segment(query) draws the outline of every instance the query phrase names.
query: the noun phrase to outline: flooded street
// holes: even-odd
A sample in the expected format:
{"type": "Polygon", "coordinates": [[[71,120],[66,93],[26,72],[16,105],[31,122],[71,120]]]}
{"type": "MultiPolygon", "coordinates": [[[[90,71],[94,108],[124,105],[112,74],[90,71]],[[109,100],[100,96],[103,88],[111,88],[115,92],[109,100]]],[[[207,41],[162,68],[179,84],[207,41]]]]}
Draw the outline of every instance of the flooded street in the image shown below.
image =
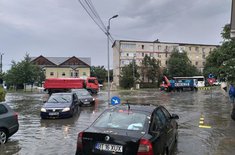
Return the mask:
{"type": "MultiPolygon", "coordinates": [[[[232,121],[230,115],[232,109],[232,105],[229,101],[227,97],[223,96],[218,87],[213,87],[212,94],[210,90],[200,90],[197,92],[174,92],[170,93],[162,92],[156,89],[127,91],[111,92],[111,96],[120,96],[122,103],[129,102],[139,104],[143,103],[148,104],[159,104],[164,106],[172,113],[178,114],[180,118],[178,121],[179,125],[179,139],[174,154],[179,155],[206,155],[210,154],[217,155],[222,155],[233,154],[235,149],[235,121],[232,121]],[[198,121],[203,120],[203,124],[198,121]]],[[[76,142],[78,133],[90,125],[99,114],[108,106],[106,102],[107,98],[107,92],[101,91],[96,97],[96,102],[94,107],[82,107],[79,114],[70,119],[40,120],[40,109],[47,95],[46,94],[28,93],[8,93],[6,97],[6,101],[19,115],[19,121],[20,127],[18,132],[9,139],[8,143],[0,146],[0,155],[13,155],[11,154],[21,155],[74,155],[76,150],[76,142]]]]}

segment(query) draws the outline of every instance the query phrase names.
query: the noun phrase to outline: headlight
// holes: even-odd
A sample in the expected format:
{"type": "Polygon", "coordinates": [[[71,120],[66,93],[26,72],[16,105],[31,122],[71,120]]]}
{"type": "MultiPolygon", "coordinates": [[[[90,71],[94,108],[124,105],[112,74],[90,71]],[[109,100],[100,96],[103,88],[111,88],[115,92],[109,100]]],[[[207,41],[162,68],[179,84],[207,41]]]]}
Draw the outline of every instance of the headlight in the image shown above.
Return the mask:
{"type": "Polygon", "coordinates": [[[94,101],[95,101],[95,98],[91,99],[94,101]]]}
{"type": "Polygon", "coordinates": [[[68,108],[65,108],[61,111],[64,112],[70,111],[70,108],[66,107],[68,108]]]}
{"type": "Polygon", "coordinates": [[[46,109],[45,108],[41,108],[41,112],[46,112],[46,109]]]}

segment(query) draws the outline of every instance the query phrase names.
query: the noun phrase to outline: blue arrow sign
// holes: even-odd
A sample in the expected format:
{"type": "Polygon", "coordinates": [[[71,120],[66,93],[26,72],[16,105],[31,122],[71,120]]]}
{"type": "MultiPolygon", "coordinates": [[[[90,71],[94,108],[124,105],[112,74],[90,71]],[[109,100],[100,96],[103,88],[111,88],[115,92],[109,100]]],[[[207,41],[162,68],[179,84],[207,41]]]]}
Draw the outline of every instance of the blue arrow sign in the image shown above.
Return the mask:
{"type": "Polygon", "coordinates": [[[111,104],[114,105],[120,104],[121,102],[120,98],[116,96],[115,96],[111,98],[111,104]]]}

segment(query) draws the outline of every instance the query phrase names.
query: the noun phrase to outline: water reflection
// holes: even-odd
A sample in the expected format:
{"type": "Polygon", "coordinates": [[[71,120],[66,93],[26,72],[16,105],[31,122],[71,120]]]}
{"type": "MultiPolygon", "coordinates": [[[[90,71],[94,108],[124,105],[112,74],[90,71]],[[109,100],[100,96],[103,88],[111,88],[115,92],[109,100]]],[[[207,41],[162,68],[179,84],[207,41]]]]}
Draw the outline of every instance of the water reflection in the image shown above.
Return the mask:
{"type": "MultiPolygon", "coordinates": [[[[212,91],[184,92],[174,92],[170,93],[162,92],[157,89],[145,89],[147,90],[132,91],[128,90],[122,91],[112,91],[110,96],[119,96],[122,103],[127,101],[137,104],[142,104],[142,103],[163,105],[172,113],[179,114],[179,132],[178,143],[173,154],[182,155],[214,154],[218,155],[223,154],[232,154],[235,149],[235,122],[231,120],[230,116],[232,105],[228,103],[228,98],[224,97],[217,88],[211,92],[212,91]],[[211,129],[207,129],[199,128],[199,121],[202,114],[205,118],[204,123],[211,126],[211,129]]],[[[97,95],[95,95],[95,102],[94,106],[81,107],[79,114],[67,119],[52,119],[40,120],[40,109],[46,97],[46,94],[40,94],[8,93],[5,101],[19,114],[20,129],[16,134],[12,136],[7,144],[0,146],[1,155],[17,154],[28,155],[47,154],[45,155],[66,154],[75,154],[76,146],[77,134],[86,128],[98,117],[101,112],[108,107],[107,100],[107,92],[101,92],[97,95]]]]}

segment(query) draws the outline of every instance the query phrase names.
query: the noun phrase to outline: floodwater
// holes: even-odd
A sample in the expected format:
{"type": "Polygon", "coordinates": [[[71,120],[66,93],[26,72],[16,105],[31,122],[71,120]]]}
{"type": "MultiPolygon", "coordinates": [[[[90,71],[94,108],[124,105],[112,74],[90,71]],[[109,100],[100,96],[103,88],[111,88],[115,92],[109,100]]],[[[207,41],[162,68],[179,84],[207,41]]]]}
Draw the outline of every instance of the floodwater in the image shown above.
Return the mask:
{"type": "MultiPolygon", "coordinates": [[[[225,155],[234,154],[235,148],[235,121],[231,120],[230,114],[232,109],[232,105],[227,97],[223,96],[218,87],[212,87],[212,91],[208,90],[200,90],[196,92],[191,91],[179,92],[174,92],[170,93],[162,92],[157,89],[151,89],[128,91],[112,91],[111,96],[120,96],[122,104],[126,102],[140,104],[159,104],[164,106],[172,113],[178,114],[180,118],[178,121],[179,125],[179,136],[178,143],[173,153],[173,154],[178,155],[225,155]],[[204,119],[203,123],[199,124],[200,119],[204,119]],[[198,126],[202,124],[202,128],[198,126]]],[[[107,92],[102,91],[96,96],[96,104],[92,107],[83,107],[80,109],[80,113],[69,119],[40,120],[40,109],[47,97],[47,95],[42,93],[8,93],[6,97],[6,101],[19,115],[19,121],[20,127],[18,132],[10,138],[8,142],[4,145],[0,145],[0,155],[7,155],[75,155],[76,147],[77,134],[91,124],[104,109],[108,107],[107,102],[107,92]]]]}

